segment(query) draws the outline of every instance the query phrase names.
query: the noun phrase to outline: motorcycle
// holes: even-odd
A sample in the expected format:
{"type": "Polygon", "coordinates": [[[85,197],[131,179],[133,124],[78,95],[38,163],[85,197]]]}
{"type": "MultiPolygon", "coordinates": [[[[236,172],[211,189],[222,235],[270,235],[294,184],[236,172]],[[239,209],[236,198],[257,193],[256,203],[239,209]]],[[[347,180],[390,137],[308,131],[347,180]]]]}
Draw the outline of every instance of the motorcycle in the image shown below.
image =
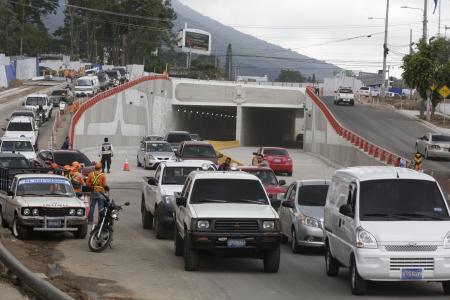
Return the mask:
{"type": "MultiPolygon", "coordinates": [[[[123,209],[121,205],[116,205],[113,199],[105,195],[104,194],[105,200],[106,198],[104,208],[100,212],[100,217],[98,221],[98,224],[94,225],[90,233],[88,244],[91,251],[96,252],[101,252],[107,248],[112,243],[113,229],[114,221],[119,221],[119,211],[123,209]]],[[[127,202],[123,206],[127,206],[131,203],[127,202]]]]}

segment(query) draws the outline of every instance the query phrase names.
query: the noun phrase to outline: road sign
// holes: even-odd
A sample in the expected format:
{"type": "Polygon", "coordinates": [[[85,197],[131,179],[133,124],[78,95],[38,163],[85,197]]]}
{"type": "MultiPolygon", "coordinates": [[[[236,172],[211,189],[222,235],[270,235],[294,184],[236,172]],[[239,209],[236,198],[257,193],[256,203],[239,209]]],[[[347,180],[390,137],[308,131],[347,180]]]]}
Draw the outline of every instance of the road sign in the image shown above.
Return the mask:
{"type": "Polygon", "coordinates": [[[448,98],[449,95],[450,97],[450,90],[445,84],[440,90],[439,88],[439,93],[444,99],[448,98]]]}

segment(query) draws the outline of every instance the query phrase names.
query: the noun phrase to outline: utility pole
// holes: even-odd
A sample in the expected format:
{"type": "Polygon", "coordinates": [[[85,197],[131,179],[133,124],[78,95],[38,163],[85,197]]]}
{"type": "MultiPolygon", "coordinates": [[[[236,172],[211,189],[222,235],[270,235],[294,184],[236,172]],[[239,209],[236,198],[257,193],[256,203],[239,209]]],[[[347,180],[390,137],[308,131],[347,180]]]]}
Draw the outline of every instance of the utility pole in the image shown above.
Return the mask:
{"type": "Polygon", "coordinates": [[[423,38],[425,43],[427,43],[427,26],[428,20],[427,16],[428,4],[428,0],[424,0],[423,20],[423,38]]]}
{"type": "Polygon", "coordinates": [[[383,64],[382,79],[381,94],[381,98],[385,98],[386,94],[386,63],[388,51],[387,45],[388,37],[388,28],[389,8],[389,0],[387,0],[386,3],[386,7],[385,28],[384,38],[383,51],[383,64]]]}
{"type": "Polygon", "coordinates": [[[412,45],[413,47],[412,34],[412,29],[410,29],[410,36],[409,51],[410,56],[413,52],[413,48],[412,45]]]}
{"type": "Polygon", "coordinates": [[[25,32],[25,5],[23,0],[20,1],[20,2],[22,9],[22,33],[20,41],[20,56],[24,55],[23,54],[23,43],[25,32]]]}
{"type": "Polygon", "coordinates": [[[438,19],[438,36],[440,36],[441,30],[441,6],[442,0],[439,0],[439,6],[438,10],[439,8],[438,19]]]}
{"type": "Polygon", "coordinates": [[[447,30],[450,29],[450,26],[446,26],[444,27],[445,31],[445,37],[444,35],[445,39],[447,35],[447,30]]]}

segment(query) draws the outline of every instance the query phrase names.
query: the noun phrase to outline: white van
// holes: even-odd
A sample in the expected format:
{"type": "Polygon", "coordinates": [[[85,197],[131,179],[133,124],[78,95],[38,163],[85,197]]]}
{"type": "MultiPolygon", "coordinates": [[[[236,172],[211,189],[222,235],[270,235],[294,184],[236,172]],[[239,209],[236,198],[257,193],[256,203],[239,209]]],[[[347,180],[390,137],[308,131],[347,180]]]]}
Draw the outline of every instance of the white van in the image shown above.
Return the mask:
{"type": "Polygon", "coordinates": [[[49,98],[47,94],[31,94],[26,96],[26,98],[23,104],[26,110],[27,109],[31,109],[35,111],[41,118],[43,122],[44,122],[50,119],[52,115],[53,104],[51,103],[49,98]]]}
{"type": "Polygon", "coordinates": [[[324,213],[324,229],[326,272],[328,276],[337,276],[340,267],[350,267],[352,294],[365,294],[369,281],[434,281],[441,282],[445,293],[450,295],[450,221],[448,204],[441,189],[433,177],[422,173],[403,168],[387,167],[355,167],[336,171],[328,192],[324,213]]]}
{"type": "Polygon", "coordinates": [[[75,95],[78,97],[92,96],[96,94],[99,91],[100,87],[99,81],[97,76],[89,75],[91,76],[86,76],[78,78],[76,82],[75,89],[75,95]]]}
{"type": "Polygon", "coordinates": [[[38,134],[38,130],[35,126],[34,120],[30,117],[22,116],[18,116],[10,119],[7,127],[2,129],[5,131],[3,138],[21,138],[30,140],[31,144],[36,147],[37,145],[38,134]]]}

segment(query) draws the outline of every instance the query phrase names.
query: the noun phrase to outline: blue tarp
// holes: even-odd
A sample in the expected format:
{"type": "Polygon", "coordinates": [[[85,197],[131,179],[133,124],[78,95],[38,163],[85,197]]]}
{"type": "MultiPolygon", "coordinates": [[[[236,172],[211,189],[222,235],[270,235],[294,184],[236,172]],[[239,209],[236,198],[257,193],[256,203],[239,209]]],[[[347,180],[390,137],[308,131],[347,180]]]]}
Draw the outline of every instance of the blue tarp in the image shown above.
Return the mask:
{"type": "Polygon", "coordinates": [[[9,86],[9,84],[12,80],[16,79],[16,73],[15,68],[13,64],[10,64],[5,66],[6,76],[8,84],[9,86]]]}

